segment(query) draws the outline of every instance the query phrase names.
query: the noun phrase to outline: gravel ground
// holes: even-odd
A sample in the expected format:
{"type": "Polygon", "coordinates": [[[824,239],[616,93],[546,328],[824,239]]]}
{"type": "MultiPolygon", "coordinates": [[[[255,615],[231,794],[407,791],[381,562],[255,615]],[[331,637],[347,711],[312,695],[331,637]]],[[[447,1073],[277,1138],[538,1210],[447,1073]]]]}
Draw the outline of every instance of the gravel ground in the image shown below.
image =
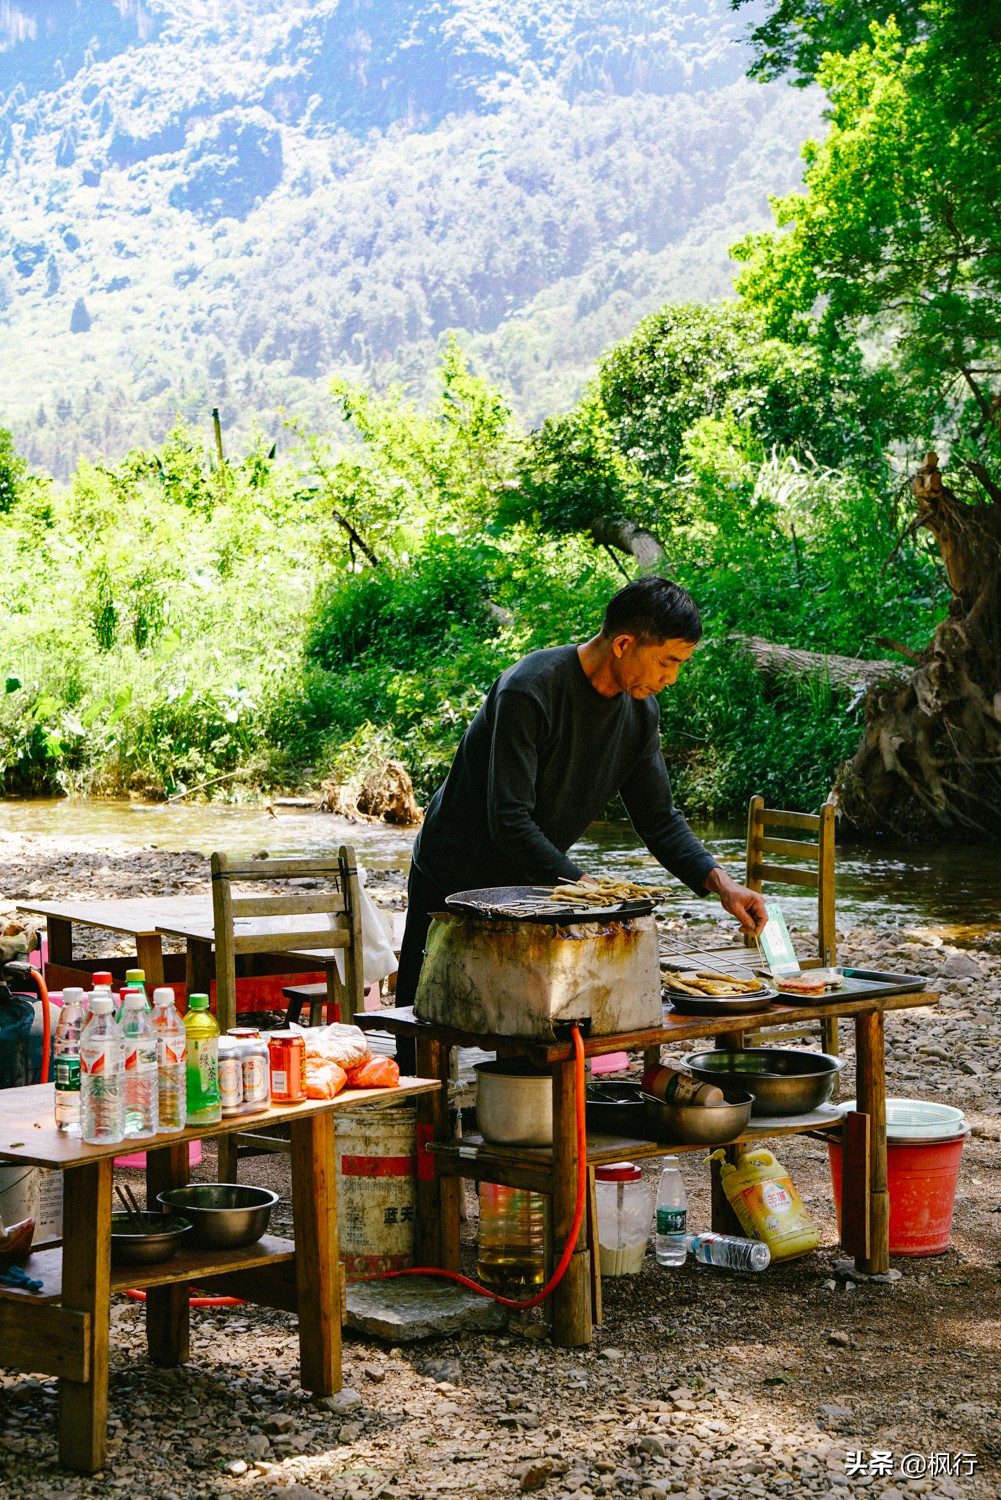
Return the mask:
{"type": "MultiPolygon", "coordinates": [[[[283,1496],[285,1500],[401,1500],[477,1491],[488,1500],[535,1491],[554,1500],[609,1496],[703,1500],[811,1496],[1000,1497],[1001,1493],[999,1326],[1001,1287],[999,1082],[996,1074],[1001,970],[996,956],[952,948],[933,932],[882,934],[859,930],[842,934],[840,957],[927,974],[943,997],[940,1007],[887,1017],[888,1092],[962,1105],[973,1132],[964,1152],[950,1251],[930,1259],[894,1259],[895,1279],[881,1284],[851,1278],[840,1261],[825,1146],[796,1136],[777,1146],[821,1232],[821,1251],[753,1277],[696,1266],[662,1270],[649,1252],[639,1276],[604,1282],[605,1318],[590,1350],[554,1350],[539,1314],[517,1316],[504,1335],[474,1334],[396,1350],[348,1334],[344,1354],[345,1389],[336,1397],[316,1400],[299,1389],[295,1318],[248,1307],[192,1312],[192,1363],[177,1371],[156,1370],[145,1362],[142,1310],[124,1297],[113,1302],[109,1467],[95,1478],[68,1477],[56,1464],[57,1383],[0,1370],[0,1492],[32,1500],[131,1491],[138,1497],[283,1496]]],[[[61,841],[0,835],[0,917],[20,899],[173,893],[204,884],[204,859],[156,850],[74,850],[61,841]]],[[[268,1182],[283,1193],[275,1225],[289,1222],[287,1162],[263,1157],[240,1168],[245,1180],[268,1182]]],[[[691,1155],[684,1162],[691,1225],[709,1224],[707,1176],[691,1155]]],[[[402,879],[388,875],[372,892],[388,908],[402,905],[402,879]]],[[[213,1179],[213,1153],[208,1148],[196,1176],[213,1179]]],[[[842,1025],[842,1052],[851,1055],[851,1027],[842,1025]]]]}

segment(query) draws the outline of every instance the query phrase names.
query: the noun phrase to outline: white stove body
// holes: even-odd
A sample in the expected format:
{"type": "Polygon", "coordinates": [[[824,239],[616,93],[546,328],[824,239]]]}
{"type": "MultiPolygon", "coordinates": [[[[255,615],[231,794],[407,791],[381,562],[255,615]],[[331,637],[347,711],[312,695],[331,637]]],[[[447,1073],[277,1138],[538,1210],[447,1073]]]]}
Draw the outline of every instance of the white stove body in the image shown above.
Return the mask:
{"type": "Polygon", "coordinates": [[[590,1036],[657,1027],[663,1019],[657,927],[653,916],[563,925],[445,915],[432,920],[414,1006],[418,1018],[476,1033],[554,1039],[556,1023],[587,1022],[590,1036]]]}

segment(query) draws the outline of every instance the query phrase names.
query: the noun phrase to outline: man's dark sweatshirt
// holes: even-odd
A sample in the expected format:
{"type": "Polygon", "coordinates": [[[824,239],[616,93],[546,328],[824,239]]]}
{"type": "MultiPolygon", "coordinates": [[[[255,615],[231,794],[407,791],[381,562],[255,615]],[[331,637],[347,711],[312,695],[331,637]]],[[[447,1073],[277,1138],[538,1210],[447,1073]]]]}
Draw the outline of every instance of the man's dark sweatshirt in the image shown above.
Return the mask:
{"type": "Polygon", "coordinates": [[[659,740],[659,706],[654,696],[636,701],[624,692],[608,699],[596,691],[584,671],[575,645],[534,652],[500,675],[461,742],[445,782],[434,795],[414,847],[414,860],[421,873],[443,892],[516,884],[549,884],[584,873],[566,854],[618,791],[638,836],[661,864],[698,894],[716,861],[695,836],[675,806],[659,740]]]}

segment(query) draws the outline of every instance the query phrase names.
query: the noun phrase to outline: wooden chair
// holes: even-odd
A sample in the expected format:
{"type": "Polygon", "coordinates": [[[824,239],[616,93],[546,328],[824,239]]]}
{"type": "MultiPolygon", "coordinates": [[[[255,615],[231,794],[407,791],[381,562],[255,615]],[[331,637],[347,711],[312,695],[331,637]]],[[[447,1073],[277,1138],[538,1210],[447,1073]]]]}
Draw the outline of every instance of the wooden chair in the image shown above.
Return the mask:
{"type": "MultiPolygon", "coordinates": [[[[216,981],[216,1018],[223,1034],[236,1023],[236,969],[238,956],[268,956],[269,965],[275,955],[294,954],[299,957],[290,972],[299,971],[303,953],[317,955],[314,967],[323,967],[327,977],[327,997],[329,1013],[342,995],[347,1017],[363,1010],[364,998],[361,920],[357,866],[353,848],[341,846],[335,859],[297,859],[233,862],[222,852],[211,855],[216,981]],[[290,889],[288,893],[234,894],[233,884],[291,881],[305,877],[322,879],[326,888],[290,889]],[[338,978],[334,950],[343,952],[344,980],[338,978]]],[[[235,1181],[238,1156],[272,1150],[289,1151],[289,1141],[250,1132],[234,1133],[219,1139],[219,1172],[221,1181],[235,1181]]]]}
{"type": "MultiPolygon", "coordinates": [[[[817,889],[818,957],[801,960],[802,968],[828,967],[836,964],[834,835],[835,831],[835,806],[830,797],[816,814],[765,808],[763,796],[753,796],[749,802],[745,884],[760,893],[764,882],[817,889]],[[768,855],[788,856],[799,861],[797,865],[777,864],[769,860],[768,855]],[[802,834],[816,835],[816,841],[803,839],[802,834]],[[790,831],[797,837],[789,838],[785,832],[790,831]]],[[[825,1017],[819,1023],[823,1049],[827,1053],[837,1054],[837,1020],[825,1017]]],[[[797,1033],[768,1031],[769,1041],[797,1033]]]]}

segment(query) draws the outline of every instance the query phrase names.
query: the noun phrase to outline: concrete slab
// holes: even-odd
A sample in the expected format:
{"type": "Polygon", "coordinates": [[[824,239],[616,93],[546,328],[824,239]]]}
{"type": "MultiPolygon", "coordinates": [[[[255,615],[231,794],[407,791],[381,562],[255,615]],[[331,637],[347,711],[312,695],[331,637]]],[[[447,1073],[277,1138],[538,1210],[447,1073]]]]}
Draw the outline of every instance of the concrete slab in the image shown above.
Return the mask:
{"type": "Polygon", "coordinates": [[[347,1326],[365,1334],[401,1344],[468,1331],[499,1331],[507,1326],[508,1312],[497,1303],[450,1282],[429,1277],[406,1277],[387,1281],[349,1284],[347,1288],[347,1326]]]}

